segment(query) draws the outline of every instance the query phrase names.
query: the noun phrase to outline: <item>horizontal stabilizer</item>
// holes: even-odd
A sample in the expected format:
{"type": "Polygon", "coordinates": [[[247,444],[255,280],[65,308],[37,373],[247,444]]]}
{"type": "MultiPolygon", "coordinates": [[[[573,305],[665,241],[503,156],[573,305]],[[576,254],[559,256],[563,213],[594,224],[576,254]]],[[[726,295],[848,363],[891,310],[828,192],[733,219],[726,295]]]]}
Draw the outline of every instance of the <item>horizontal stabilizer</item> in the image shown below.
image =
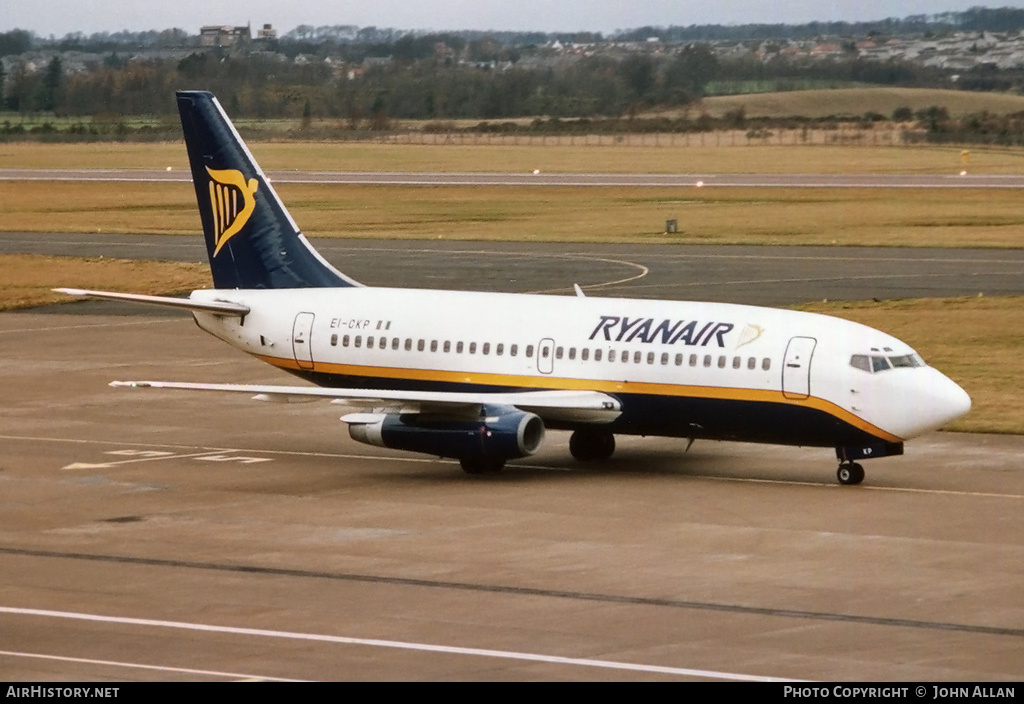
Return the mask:
{"type": "Polygon", "coordinates": [[[108,300],[119,300],[145,304],[207,312],[221,315],[243,317],[251,311],[248,306],[226,301],[217,301],[201,302],[182,298],[87,290],[71,288],[57,288],[52,291],[74,296],[108,300]]]}

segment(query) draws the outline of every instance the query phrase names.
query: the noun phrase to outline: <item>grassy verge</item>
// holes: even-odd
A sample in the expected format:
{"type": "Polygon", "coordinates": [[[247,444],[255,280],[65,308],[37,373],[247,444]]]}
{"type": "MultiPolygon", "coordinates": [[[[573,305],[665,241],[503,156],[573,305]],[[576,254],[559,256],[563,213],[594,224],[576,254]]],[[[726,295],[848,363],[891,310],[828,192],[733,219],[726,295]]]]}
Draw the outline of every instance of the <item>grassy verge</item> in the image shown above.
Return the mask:
{"type": "Polygon", "coordinates": [[[797,115],[809,117],[822,117],[832,115],[862,115],[869,111],[890,116],[897,107],[909,107],[915,111],[935,106],[945,107],[951,116],[957,117],[985,111],[1002,115],[1024,110],[1024,97],[1005,93],[988,93],[935,89],[916,89],[897,87],[859,87],[840,89],[822,89],[737,95],[723,95],[704,99],[701,107],[714,117],[742,107],[748,117],[783,117],[797,115]]]}
{"type": "MultiPolygon", "coordinates": [[[[336,186],[282,184],[278,190],[304,232],[313,237],[380,237],[426,239],[676,243],[983,247],[1020,248],[1024,216],[1018,192],[1008,189],[976,190],[888,189],[624,188],[336,186]],[[663,234],[666,220],[677,219],[680,233],[670,236],[663,234]]],[[[200,228],[194,193],[190,184],[0,182],[0,221],[4,230],[16,232],[95,232],[145,234],[196,234],[200,228]]]]}
{"type": "Polygon", "coordinates": [[[208,266],[201,264],[93,258],[56,257],[37,255],[0,255],[0,268],[5,274],[0,280],[0,311],[71,301],[67,295],[51,292],[53,287],[68,287],[117,291],[158,295],[172,295],[212,286],[208,266]]]}
{"type": "MultiPolygon", "coordinates": [[[[547,172],[580,173],[874,173],[957,174],[963,167],[960,146],[850,146],[793,144],[793,135],[786,136],[780,145],[773,137],[767,145],[733,146],[747,144],[742,133],[661,137],[658,144],[624,142],[616,146],[587,146],[573,143],[571,138],[550,138],[545,145],[402,144],[367,142],[260,142],[249,145],[265,170],[434,171],[443,172],[547,172]]],[[[137,144],[115,143],[78,144],[0,143],[0,168],[135,168],[188,170],[183,143],[175,142],[137,144]]],[[[968,169],[977,174],[1015,174],[1024,170],[1024,148],[971,147],[968,169]]]]}

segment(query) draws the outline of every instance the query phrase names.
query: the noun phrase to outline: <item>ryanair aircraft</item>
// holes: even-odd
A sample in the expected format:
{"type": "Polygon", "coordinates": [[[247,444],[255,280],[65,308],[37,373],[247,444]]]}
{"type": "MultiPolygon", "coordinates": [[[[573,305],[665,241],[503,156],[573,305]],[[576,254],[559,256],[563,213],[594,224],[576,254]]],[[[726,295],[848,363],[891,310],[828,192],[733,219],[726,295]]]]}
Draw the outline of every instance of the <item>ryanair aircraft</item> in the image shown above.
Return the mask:
{"type": "Polygon", "coordinates": [[[314,385],[276,386],[150,381],[114,382],[110,385],[245,393],[270,402],[323,398],[359,409],[342,417],[353,439],[363,443],[458,459],[466,473],[499,472],[507,461],[534,454],[549,429],[571,431],[570,452],[579,461],[603,460],[613,455],[615,434],[650,435],[836,448],[839,483],[858,484],[865,476],[858,460],[902,454],[904,441],[937,428],[965,414],[971,405],[967,394],[902,341],[863,325],[817,314],[718,303],[633,300],[577,296],[551,296],[364,287],[331,266],[308,244],[212,93],[180,92],[177,97],[215,288],[193,292],[188,299],[66,289],[68,294],[173,306],[190,310],[201,328],[237,348],[314,385]]]}

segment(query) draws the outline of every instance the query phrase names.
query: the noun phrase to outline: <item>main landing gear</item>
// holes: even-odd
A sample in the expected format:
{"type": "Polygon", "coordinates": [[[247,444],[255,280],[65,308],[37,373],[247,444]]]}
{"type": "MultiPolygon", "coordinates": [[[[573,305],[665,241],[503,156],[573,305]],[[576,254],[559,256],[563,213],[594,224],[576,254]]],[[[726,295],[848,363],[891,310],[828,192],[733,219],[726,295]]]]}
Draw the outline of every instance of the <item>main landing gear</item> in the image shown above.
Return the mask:
{"type": "Polygon", "coordinates": [[[840,464],[837,473],[837,478],[840,484],[845,485],[856,485],[861,483],[865,477],[865,473],[863,468],[860,464],[851,461],[847,461],[840,464]]]}
{"type": "Polygon", "coordinates": [[[489,474],[497,474],[501,472],[505,464],[505,459],[470,457],[460,459],[460,464],[463,470],[468,474],[476,475],[489,474]]]}
{"type": "Polygon", "coordinates": [[[577,461],[586,461],[605,460],[611,457],[615,449],[615,442],[614,435],[609,432],[589,430],[577,430],[571,435],[569,444],[570,452],[577,461]]]}

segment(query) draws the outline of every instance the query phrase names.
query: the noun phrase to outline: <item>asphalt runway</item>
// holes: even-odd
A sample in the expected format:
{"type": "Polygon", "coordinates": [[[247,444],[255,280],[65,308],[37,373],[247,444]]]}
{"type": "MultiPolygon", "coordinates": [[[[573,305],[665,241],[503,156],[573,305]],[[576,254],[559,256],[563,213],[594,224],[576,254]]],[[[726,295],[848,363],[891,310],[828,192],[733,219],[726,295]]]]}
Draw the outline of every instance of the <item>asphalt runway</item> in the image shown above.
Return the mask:
{"type": "MultiPolygon", "coordinates": [[[[680,300],[705,300],[775,306],[818,300],[854,300],[1024,294],[1024,250],[892,248],[624,245],[320,239],[312,243],[333,265],[365,285],[518,292],[573,293],[573,284],[578,282],[588,295],[680,300]]],[[[205,262],[206,255],[201,236],[137,236],[82,234],[0,233],[0,252],[205,262]]]]}
{"type": "Polygon", "coordinates": [[[325,404],[263,404],[239,397],[108,388],[111,379],[152,378],[280,383],[282,375],[199,332],[188,316],[104,315],[30,312],[0,314],[3,378],[0,528],[0,670],[8,681],[297,679],[342,680],[723,680],[762,678],[859,681],[1015,681],[1023,677],[1024,438],[935,434],[909,443],[906,456],[867,463],[867,480],[856,488],[836,485],[832,451],[704,442],[684,454],[685,441],[625,437],[609,463],[579,467],[569,457],[566,434],[552,432],[541,452],[497,476],[467,477],[455,463],[362,446],[348,439],[337,407],[325,404]]]}

